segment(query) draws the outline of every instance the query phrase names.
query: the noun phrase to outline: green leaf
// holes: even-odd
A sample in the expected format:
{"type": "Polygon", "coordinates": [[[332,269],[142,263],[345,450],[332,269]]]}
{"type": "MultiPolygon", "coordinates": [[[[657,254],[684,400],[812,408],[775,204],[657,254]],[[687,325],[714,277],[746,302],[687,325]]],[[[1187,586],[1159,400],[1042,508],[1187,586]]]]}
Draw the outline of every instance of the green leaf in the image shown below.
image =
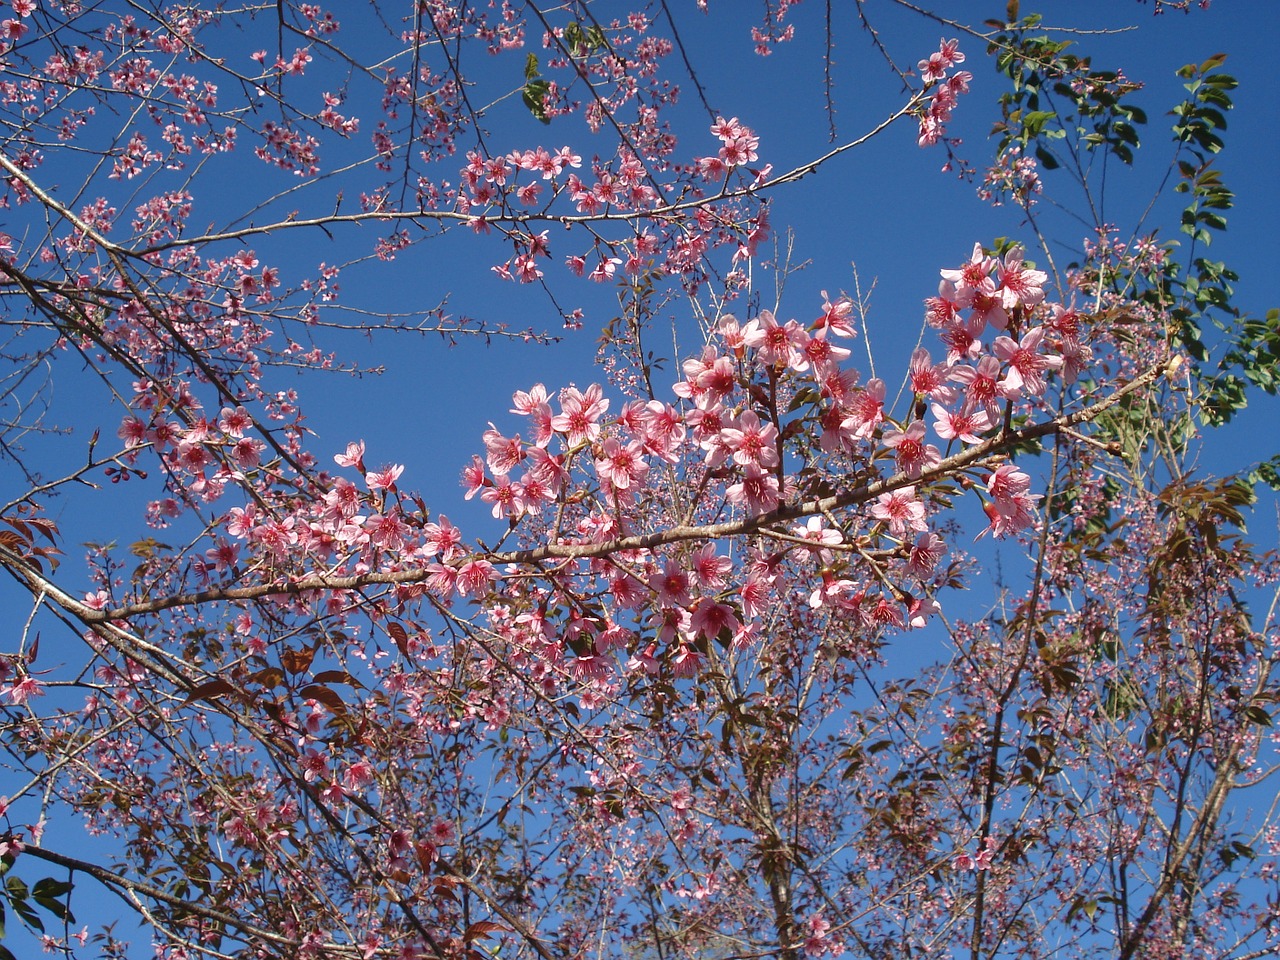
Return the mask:
{"type": "MultiPolygon", "coordinates": [[[[571,21],[565,27],[562,35],[564,43],[572,54],[579,55],[580,50],[585,44],[585,37],[582,29],[580,25],[577,21],[571,21]]],[[[531,79],[526,73],[527,78],[531,79]]]]}
{"type": "Polygon", "coordinates": [[[545,99],[550,90],[550,83],[543,79],[530,80],[525,86],[522,98],[524,103],[534,117],[544,124],[550,124],[550,119],[546,112],[545,99]]]}
{"type": "Polygon", "coordinates": [[[36,897],[51,898],[60,897],[70,892],[73,888],[73,884],[69,882],[46,877],[36,882],[32,890],[32,895],[36,897]]]}
{"type": "Polygon", "coordinates": [[[42,920],[25,900],[12,900],[11,904],[15,912],[26,925],[41,933],[45,932],[42,920]]]}
{"type": "Polygon", "coordinates": [[[1023,118],[1023,123],[1026,130],[1032,137],[1038,135],[1048,121],[1056,117],[1056,113],[1049,111],[1034,111],[1026,114],[1023,118]]]}
{"type": "Polygon", "coordinates": [[[47,898],[39,897],[33,897],[34,902],[59,919],[68,923],[75,923],[74,917],[66,906],[59,901],[47,898]]]}
{"type": "Polygon", "coordinates": [[[1245,718],[1256,725],[1264,727],[1271,727],[1273,724],[1272,716],[1261,706],[1251,705],[1244,709],[1243,713],[1245,718]]]}
{"type": "Polygon", "coordinates": [[[526,60],[525,75],[526,81],[531,81],[536,79],[540,76],[538,58],[534,53],[529,53],[526,60]]]}

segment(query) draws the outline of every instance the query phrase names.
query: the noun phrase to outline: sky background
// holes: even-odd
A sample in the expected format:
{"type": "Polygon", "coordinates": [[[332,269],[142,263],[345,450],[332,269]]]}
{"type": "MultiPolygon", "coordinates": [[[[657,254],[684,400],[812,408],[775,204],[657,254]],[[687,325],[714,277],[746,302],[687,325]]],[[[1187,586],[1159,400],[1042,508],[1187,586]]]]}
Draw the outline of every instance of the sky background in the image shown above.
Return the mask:
{"type": "MultiPolygon", "coordinates": [[[[804,268],[789,278],[779,313],[806,321],[817,315],[824,291],[871,289],[871,339],[880,375],[896,383],[921,332],[923,300],[937,291],[938,271],[966,260],[973,243],[1023,235],[1020,212],[1010,207],[995,209],[977,197],[973,186],[939,170],[945,154],[914,147],[915,125],[908,120],[772,196],[772,221],[780,243],[792,243],[791,263],[804,268]]],[[[1274,164],[1280,152],[1269,67],[1260,49],[1267,19],[1280,26],[1275,6],[1220,3],[1208,11],[1152,17],[1148,6],[1113,2],[1048,3],[1046,24],[1097,30],[1139,26],[1141,30],[1077,38],[1099,66],[1114,65],[1149,87],[1140,101],[1151,118],[1135,170],[1112,164],[1105,200],[1105,217],[1127,233],[1141,216],[1172,153],[1166,112],[1184,94],[1174,69],[1220,51],[1230,54],[1225,68],[1241,81],[1220,168],[1238,200],[1226,235],[1215,237],[1211,253],[1240,272],[1236,303],[1258,315],[1274,304],[1272,227],[1280,216],[1280,194],[1274,186],[1274,164]]],[[[585,329],[548,348],[467,342],[445,351],[435,339],[374,342],[342,352],[387,367],[382,378],[324,382],[324,406],[308,405],[313,429],[336,450],[352,439],[366,439],[371,461],[395,460],[442,510],[450,491],[489,420],[510,428],[517,420],[505,414],[510,393],[542,380],[549,388],[599,379],[593,363],[597,330],[615,307],[613,291],[561,276],[548,269],[562,305],[587,309],[585,329]]],[[[821,4],[795,8],[797,39],[763,59],[750,51],[743,19],[724,16],[728,4],[712,4],[709,17],[691,17],[682,37],[714,110],[750,125],[760,137],[760,159],[781,172],[828,150],[827,119],[822,101],[821,4]]],[[[457,232],[406,252],[399,282],[372,295],[395,304],[415,295],[431,304],[447,291],[451,310],[557,333],[556,319],[539,288],[495,282],[488,269],[504,255],[457,232]]],[[[901,104],[900,89],[855,22],[836,28],[834,94],[841,140],[860,135],[901,104]]],[[[1001,81],[973,38],[961,38],[974,79],[950,129],[965,140],[958,153],[980,169],[992,150],[988,134],[1001,81]]],[[[887,45],[905,63],[927,55],[946,30],[904,10],[885,8],[878,23],[887,45]]],[[[1249,417],[1258,446],[1234,438],[1223,450],[1246,460],[1271,455],[1276,401],[1258,396],[1249,417]]],[[[583,137],[572,118],[543,129],[532,121],[507,135],[513,148],[533,136],[554,145],[560,133],[582,153],[583,137]]],[[[1071,260],[1084,232],[1042,205],[1060,262],[1071,260]]],[[[1174,240],[1179,196],[1168,191],[1149,223],[1174,240]]],[[[687,101],[686,149],[710,152],[711,142],[692,103],[687,101]]],[[[677,300],[670,311],[686,356],[696,348],[687,309],[677,300]]],[[[987,3],[948,4],[950,15],[979,17],[991,11],[987,3]]],[[[769,302],[775,282],[770,271],[756,267],[756,287],[769,302]]],[[[1047,174],[1046,190],[1053,194],[1066,178],[1047,174]]],[[[362,297],[368,288],[344,279],[349,293],[362,297]]],[[[667,382],[679,379],[678,364],[668,364],[667,382]]],[[[867,367],[863,343],[853,357],[867,367]]],[[[1080,195],[1062,192],[1068,206],[1080,195]]]]}
{"type": "MultiPolygon", "coordinates": [[[[507,413],[512,392],[542,381],[550,389],[604,379],[594,363],[599,328],[614,313],[615,291],[571,278],[559,265],[570,249],[553,234],[553,264],[546,269],[561,304],[586,310],[585,328],[547,346],[463,339],[449,348],[437,337],[324,334],[320,341],[357,365],[385,367],[383,376],[273,373],[278,389],[298,388],[314,438],[310,449],[324,460],[362,438],[370,465],[404,463],[402,488],[421,490],[429,506],[459,522],[470,536],[490,537],[499,529],[478,500],[464,504],[458,478],[490,420],[509,433],[518,421],[507,413]]],[[[1019,211],[978,200],[973,185],[941,171],[945,153],[916,148],[914,121],[905,121],[773,196],[771,218],[778,241],[792,244],[793,273],[780,303],[780,316],[809,321],[818,315],[823,294],[871,289],[870,334],[877,373],[895,386],[921,333],[923,300],[936,292],[939,269],[959,266],[976,243],[1023,234],[1019,211]]],[[[1225,69],[1240,80],[1220,167],[1237,200],[1226,235],[1215,237],[1211,253],[1240,273],[1236,304],[1258,316],[1277,303],[1274,226],[1280,219],[1278,111],[1274,94],[1274,39],[1280,24],[1280,6],[1268,0],[1218,0],[1209,10],[1152,17],[1151,7],[1128,0],[1072,0],[1023,6],[1044,11],[1046,25],[1088,31],[1075,37],[1097,66],[1118,66],[1147,88],[1138,100],[1150,117],[1135,170],[1111,167],[1105,215],[1127,235],[1146,208],[1171,156],[1167,112],[1184,94],[1175,69],[1221,51],[1229,54],[1225,69]]],[[[797,36],[764,59],[752,53],[748,31],[761,5],[733,0],[711,0],[705,17],[678,0],[682,39],[712,108],[725,117],[738,117],[760,136],[760,161],[786,171],[830,149],[828,119],[822,100],[824,5],[816,0],[792,10],[797,36]]],[[[560,323],[541,289],[497,281],[489,268],[509,256],[509,248],[456,231],[403,252],[395,264],[351,270],[342,277],[345,299],[376,311],[428,307],[449,296],[449,311],[560,335],[560,323]]],[[[911,65],[937,48],[938,38],[958,36],[974,79],[948,131],[964,140],[957,153],[981,170],[992,153],[989,132],[1001,81],[976,40],[903,8],[868,4],[883,41],[900,63],[911,65]]],[[[836,3],[832,75],[839,143],[864,133],[903,103],[902,90],[855,20],[853,3],[836,3]]],[[[87,586],[77,544],[145,537],[141,505],[156,492],[137,482],[54,503],[49,509],[66,536],[61,582],[74,592],[87,586]]],[[[1219,475],[1267,458],[1280,446],[1277,399],[1256,395],[1247,414],[1227,432],[1206,438],[1202,472],[1219,475]]],[[[83,436],[96,425],[112,433],[124,411],[106,412],[96,385],[68,362],[56,374],[51,419],[83,436]]],[[[576,116],[543,127],[517,108],[493,113],[492,150],[568,144],[588,156],[593,142],[576,116]]],[[[318,262],[339,262],[370,237],[353,229],[255,243],[264,260],[310,272],[318,262]]],[[[197,197],[197,223],[243,206],[247,192],[289,179],[269,169],[229,167],[208,193],[197,197]]],[[[675,362],[698,351],[700,333],[679,297],[667,308],[672,330],[655,330],[656,350],[675,362]]],[[[676,121],[684,158],[715,152],[705,116],[688,87],[676,121]]],[[[49,470],[82,461],[83,446],[58,436],[30,445],[49,470]]],[[[972,23],[1003,14],[1004,3],[941,3],[948,16],[972,23]]],[[[1069,261],[1084,232],[1042,206],[1062,247],[1058,261],[1069,261]]],[[[1169,191],[1148,221],[1173,240],[1180,197],[1169,191]]],[[[1264,546],[1277,543],[1275,500],[1268,496],[1251,530],[1264,546]]],[[[81,923],[111,917],[114,906],[76,894],[81,923]]],[[[28,615],[29,598],[1,583],[0,598],[18,624],[28,615]]],[[[989,596],[943,598],[951,614],[980,609],[989,596]]],[[[367,6],[338,4],[334,10],[348,28],[369,14],[367,6]]],[[[774,276],[758,265],[755,288],[771,306],[774,276]]],[[[678,362],[668,363],[659,385],[678,380],[678,362]]],[[[1045,192],[1056,193],[1066,179],[1049,172],[1045,192]]],[[[860,340],[853,362],[866,371],[865,346],[860,340]]],[[[260,45],[252,34],[241,37],[246,51],[260,45]]],[[[1069,208],[1079,195],[1060,193],[1069,208]]]]}

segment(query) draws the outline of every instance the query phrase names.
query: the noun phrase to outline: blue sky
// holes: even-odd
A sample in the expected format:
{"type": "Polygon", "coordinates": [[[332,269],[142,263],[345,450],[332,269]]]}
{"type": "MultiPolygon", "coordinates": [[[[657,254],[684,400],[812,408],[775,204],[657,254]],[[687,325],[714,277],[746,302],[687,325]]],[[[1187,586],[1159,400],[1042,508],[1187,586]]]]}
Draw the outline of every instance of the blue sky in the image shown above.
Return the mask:
{"type": "MultiPolygon", "coordinates": [[[[602,379],[594,364],[596,336],[612,305],[614,291],[573,279],[557,268],[563,254],[555,246],[550,275],[561,303],[586,309],[586,328],[548,346],[466,340],[448,349],[435,337],[320,334],[319,339],[356,363],[386,368],[382,376],[274,373],[279,389],[299,389],[315,437],[310,449],[325,459],[358,438],[367,442],[370,465],[396,461],[407,466],[402,485],[422,490],[428,503],[482,537],[499,530],[481,504],[464,504],[457,477],[490,420],[510,428],[510,393],[541,381],[550,388],[602,379]]],[[[1021,234],[1018,210],[994,209],[976,197],[973,185],[941,171],[943,152],[916,148],[914,124],[906,121],[772,197],[774,234],[793,245],[792,263],[805,265],[787,280],[780,313],[807,321],[817,314],[822,291],[854,293],[855,279],[871,296],[870,329],[878,373],[895,384],[920,333],[923,299],[936,291],[939,270],[964,262],[974,243],[1021,234]]],[[[1105,215],[1125,232],[1140,217],[1170,156],[1166,112],[1183,94],[1174,69],[1221,51],[1229,55],[1225,69],[1240,80],[1220,169],[1238,199],[1227,234],[1215,239],[1212,253],[1238,270],[1237,305],[1257,315],[1275,304],[1274,227],[1280,216],[1274,169],[1280,154],[1274,84],[1274,43],[1280,8],[1271,3],[1217,3],[1208,11],[1152,17],[1150,7],[1122,0],[1076,0],[1044,4],[1047,25],[1091,31],[1076,37],[1098,66],[1116,65],[1147,86],[1140,100],[1151,118],[1135,170],[1112,169],[1105,215]]],[[[688,15],[682,22],[683,40],[713,109],[726,117],[737,116],[759,134],[761,161],[787,170],[829,150],[828,120],[823,103],[823,5],[813,1],[792,11],[798,37],[764,59],[751,54],[747,30],[759,7],[730,0],[712,0],[708,16],[688,15]]],[[[499,282],[489,269],[508,255],[500,247],[457,231],[407,250],[390,269],[356,269],[342,277],[347,298],[375,310],[412,309],[448,298],[448,311],[561,334],[559,321],[540,289],[499,282]]],[[[833,67],[838,142],[858,136],[902,103],[902,92],[846,6],[838,4],[833,67]]],[[[140,507],[150,491],[134,485],[50,504],[67,537],[62,579],[73,592],[84,587],[78,543],[145,536],[140,507]]],[[[1228,433],[1207,438],[1203,469],[1214,474],[1242,468],[1277,451],[1277,399],[1256,395],[1249,412],[1228,433]]],[[[960,37],[975,79],[949,131],[965,140],[959,152],[980,170],[987,158],[999,81],[975,38],[960,37]]],[[[97,425],[110,435],[124,411],[104,412],[99,387],[69,362],[56,374],[53,419],[83,436],[97,425]]],[[[900,62],[912,64],[957,32],[902,8],[869,6],[884,41],[900,62]]],[[[493,149],[570,144],[586,155],[591,141],[576,117],[543,126],[514,109],[495,114],[493,149]]],[[[353,229],[261,242],[301,272],[341,260],[370,237],[353,229]]],[[[244,205],[251,189],[289,182],[284,174],[231,166],[201,199],[201,216],[214,220],[244,205]]],[[[666,310],[675,334],[659,329],[670,383],[677,379],[678,361],[701,346],[687,308],[677,297],[666,310]]],[[[688,91],[676,122],[686,158],[714,151],[706,118],[688,91]]],[[[56,436],[32,445],[49,451],[47,463],[75,464],[84,447],[56,436]]],[[[948,16],[979,21],[1004,6],[966,1],[946,4],[948,16]]],[[[1179,238],[1169,216],[1179,205],[1168,193],[1153,218],[1165,238],[1179,238]]],[[[4,584],[0,597],[23,617],[30,603],[4,584]]],[[[1257,540],[1274,543],[1275,518],[1261,516],[1257,540]]],[[[756,277],[767,306],[772,297],[773,278],[762,267],[756,277]]],[[[1083,232],[1069,226],[1053,231],[1070,249],[1083,232]]],[[[17,490],[17,479],[1,471],[6,490],[17,490]]],[[[347,23],[357,22],[364,8],[353,5],[347,23]]],[[[1046,191],[1054,192],[1060,178],[1047,175],[1046,191]]],[[[259,45],[249,34],[242,38],[246,51],[259,45]]]]}

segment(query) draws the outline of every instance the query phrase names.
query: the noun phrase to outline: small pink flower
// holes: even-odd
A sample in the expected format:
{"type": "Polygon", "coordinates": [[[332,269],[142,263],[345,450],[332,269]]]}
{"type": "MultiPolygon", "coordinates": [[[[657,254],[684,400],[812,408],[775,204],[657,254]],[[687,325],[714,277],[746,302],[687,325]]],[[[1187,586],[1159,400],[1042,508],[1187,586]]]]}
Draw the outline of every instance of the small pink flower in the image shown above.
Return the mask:
{"type": "Polygon", "coordinates": [[[947,549],[944,541],[934,533],[926,531],[917,538],[909,557],[906,571],[909,575],[922,579],[931,575],[940,559],[947,549]]]}
{"type": "Polygon", "coordinates": [[[526,505],[523,484],[511,482],[506,475],[498,477],[495,483],[485,488],[481,494],[481,499],[492,504],[492,514],[495,520],[505,516],[513,520],[517,519],[526,512],[526,505]]]}
{"type": "Polygon", "coordinates": [[[709,597],[703,597],[698,602],[691,616],[690,628],[708,639],[715,639],[723,630],[728,629],[731,635],[739,629],[740,623],[730,606],[717,603],[709,597]]]}
{"type": "Polygon", "coordinates": [[[864,390],[856,391],[845,406],[846,417],[841,426],[842,431],[849,428],[853,435],[864,440],[870,440],[877,427],[883,422],[885,393],[885,384],[878,377],[867,382],[864,390]]]}
{"type": "Polygon", "coordinates": [[[491,422],[488,428],[481,437],[486,450],[486,463],[496,476],[503,476],[511,472],[527,455],[519,435],[511,438],[503,436],[491,422]]]}
{"type": "Polygon", "coordinates": [[[473,560],[457,569],[455,587],[460,596],[479,595],[486,589],[490,581],[494,579],[496,574],[492,564],[484,560],[473,560]]]}
{"type": "Polygon", "coordinates": [[[23,676],[16,682],[0,690],[0,696],[6,696],[13,704],[21,706],[33,698],[44,695],[43,686],[37,679],[28,674],[23,676]]]}
{"type": "Polygon", "coordinates": [[[365,445],[363,441],[349,443],[344,454],[338,454],[333,457],[336,464],[342,467],[353,467],[359,470],[364,470],[363,459],[365,451],[365,445]]]}
{"type": "Polygon", "coordinates": [[[1016,399],[1024,392],[1036,396],[1043,395],[1047,385],[1044,375],[1045,371],[1059,369],[1063,364],[1062,358],[1038,353],[1045,334],[1045,327],[1036,327],[1026,333],[1018,343],[1006,336],[998,337],[993,344],[994,352],[999,359],[1008,363],[1010,367],[1006,375],[999,385],[1001,395],[1007,399],[1016,399]]]}
{"type": "Polygon", "coordinates": [[[138,446],[146,442],[148,430],[145,423],[133,416],[126,416],[122,421],[116,435],[129,446],[138,446]]]}
{"type": "Polygon", "coordinates": [[[909,528],[916,531],[923,531],[927,529],[924,504],[918,500],[913,485],[879,495],[877,502],[871,506],[871,515],[880,520],[887,521],[891,532],[896,535],[901,535],[909,528]]]}
{"type": "Polygon", "coordinates": [[[934,364],[928,351],[920,347],[912,355],[909,367],[909,379],[912,392],[924,396],[947,403],[954,396],[954,390],[944,385],[951,367],[948,363],[934,364]]]}
{"type": "Polygon", "coordinates": [[[717,554],[714,543],[707,543],[692,554],[691,563],[695,577],[700,587],[705,590],[718,590],[724,586],[733,567],[733,561],[728,557],[717,554]]]}
{"type": "Polygon", "coordinates": [[[804,362],[800,357],[800,350],[807,341],[809,337],[795,320],[790,320],[785,325],[779,324],[772,311],[762,310],[758,317],[748,322],[742,331],[744,343],[749,347],[756,349],[758,358],[766,365],[786,366],[804,362]]]}
{"type": "Polygon", "coordinates": [[[643,457],[644,448],[640,441],[632,441],[624,447],[616,438],[607,438],[602,445],[602,457],[595,460],[596,470],[601,478],[607,481],[620,490],[626,490],[643,482],[649,471],[649,466],[643,457]]]}
{"type": "Polygon", "coordinates": [[[975,367],[964,365],[956,365],[950,368],[947,379],[964,385],[964,410],[979,408],[985,411],[992,424],[999,419],[1000,401],[999,379],[1002,366],[997,358],[989,355],[981,358],[975,367]]]}
{"type": "Polygon", "coordinates": [[[996,292],[996,283],[990,275],[996,263],[995,259],[986,257],[980,243],[975,243],[969,260],[958,269],[944,269],[939,272],[943,280],[950,285],[951,296],[948,298],[954,302],[955,306],[962,309],[972,307],[976,299],[986,296],[993,296],[996,292]]]}
{"type": "Polygon", "coordinates": [[[934,430],[940,438],[949,440],[959,438],[965,443],[974,444],[981,442],[981,438],[978,434],[991,428],[993,425],[986,411],[981,409],[970,412],[957,412],[949,410],[938,403],[930,405],[935,418],[934,430]]]}
{"type": "Polygon", "coordinates": [[[671,657],[670,662],[673,675],[679,678],[685,678],[695,676],[700,671],[705,657],[694,648],[682,643],[676,648],[671,657]]]}
{"type": "Polygon", "coordinates": [[[720,432],[721,441],[732,453],[733,460],[744,467],[752,464],[766,468],[778,466],[777,442],[778,430],[772,423],[762,424],[757,414],[749,410],[742,414],[734,425],[723,428],[720,432]]]}
{"type": "Polygon", "coordinates": [[[246,432],[252,428],[253,421],[247,410],[242,405],[234,408],[222,408],[218,424],[223,432],[236,439],[243,437],[246,432]]]}
{"type": "Polygon", "coordinates": [[[366,474],[366,482],[370,491],[383,490],[391,491],[395,489],[396,481],[402,474],[404,470],[404,465],[395,464],[386,466],[377,471],[371,471],[366,474]]]}
{"type": "Polygon", "coordinates": [[[1023,251],[1021,247],[1015,247],[1009,251],[997,269],[997,280],[999,293],[1003,307],[1007,310],[1012,310],[1019,306],[1027,307],[1034,306],[1042,302],[1044,298],[1043,284],[1048,280],[1046,272],[1023,267],[1023,251]]]}
{"type": "Polygon", "coordinates": [[[923,442],[925,427],[924,422],[918,420],[911,423],[904,431],[890,430],[884,434],[883,441],[887,447],[895,451],[899,469],[909,477],[918,478],[924,470],[936,467],[941,461],[940,453],[935,446],[923,442]]]}
{"type": "Polygon", "coordinates": [[[831,928],[830,922],[818,915],[812,915],[803,923],[806,934],[804,945],[805,952],[811,956],[820,956],[828,950],[828,932],[831,928]]]}
{"type": "Polygon", "coordinates": [[[771,474],[766,474],[758,466],[752,465],[745,468],[742,480],[729,486],[726,491],[727,499],[733,503],[744,504],[752,516],[770,512],[777,508],[781,500],[777,478],[771,474]]]}
{"type": "Polygon", "coordinates": [[[844,541],[840,531],[827,528],[825,518],[821,516],[810,516],[804,526],[792,528],[792,535],[814,543],[809,549],[810,554],[816,554],[824,565],[832,561],[832,552],[825,547],[839,545],[844,541]]]}
{"type": "Polygon", "coordinates": [[[584,393],[571,386],[560,392],[561,413],[551,419],[551,425],[555,431],[565,434],[571,447],[583,442],[594,442],[600,435],[599,420],[609,408],[609,400],[602,397],[602,388],[597,384],[592,384],[584,393]]]}

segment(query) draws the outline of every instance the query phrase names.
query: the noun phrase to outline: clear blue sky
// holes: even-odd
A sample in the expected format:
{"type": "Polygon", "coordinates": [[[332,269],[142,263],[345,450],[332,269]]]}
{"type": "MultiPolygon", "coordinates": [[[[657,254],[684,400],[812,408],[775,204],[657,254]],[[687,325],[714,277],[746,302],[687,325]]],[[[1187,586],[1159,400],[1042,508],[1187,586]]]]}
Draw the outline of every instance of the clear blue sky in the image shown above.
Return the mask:
{"type": "MultiPolygon", "coordinates": [[[[555,246],[550,276],[562,304],[586,308],[586,328],[549,347],[465,341],[448,350],[435,338],[319,335],[345,358],[387,369],[382,377],[273,374],[280,389],[298,388],[316,436],[311,449],[324,460],[356,438],[366,441],[371,466],[392,460],[406,465],[402,486],[422,490],[429,505],[455,519],[472,535],[490,536],[497,528],[478,501],[464,505],[457,479],[490,419],[507,428],[510,394],[541,380],[550,388],[602,379],[592,362],[600,323],[609,317],[613,291],[569,278],[558,266],[567,251],[555,246]]],[[[917,148],[909,121],[776,194],[772,215],[776,235],[794,238],[793,262],[807,265],[788,281],[781,313],[812,320],[824,290],[854,292],[854,264],[864,290],[875,283],[870,327],[879,375],[896,384],[920,332],[923,299],[936,291],[939,269],[962,263],[975,242],[1020,234],[1019,214],[1012,208],[994,210],[975,196],[974,186],[939,171],[944,154],[917,148]]],[[[1150,7],[1127,0],[1060,0],[1043,4],[1047,24],[1096,31],[1076,38],[1099,66],[1114,65],[1148,86],[1142,100],[1150,119],[1136,171],[1117,170],[1107,196],[1107,217],[1125,230],[1139,217],[1170,154],[1167,111],[1182,95],[1175,68],[1221,51],[1230,55],[1225,68],[1241,81],[1220,168],[1238,200],[1226,235],[1214,241],[1213,253],[1239,271],[1237,305],[1257,315],[1276,303],[1274,226],[1280,219],[1275,169],[1280,153],[1274,71],[1280,4],[1220,0],[1208,11],[1152,17],[1150,7]]],[[[679,0],[684,44],[715,111],[739,117],[760,135],[760,159],[783,171],[829,149],[823,100],[823,3],[801,4],[792,13],[798,36],[766,59],[752,55],[747,30],[761,7],[736,0],[712,0],[705,18],[679,0]]],[[[355,270],[342,278],[348,299],[381,310],[429,305],[448,295],[450,311],[558,333],[560,324],[540,289],[501,283],[488,270],[508,252],[458,232],[407,251],[390,270],[355,270]]],[[[834,91],[839,143],[867,131],[901,102],[901,90],[855,21],[852,3],[835,3],[834,91]]],[[[51,507],[65,532],[68,554],[60,578],[74,592],[84,587],[78,543],[144,537],[140,507],[148,492],[136,480],[129,489],[112,488],[51,507]]],[[[999,81],[976,39],[960,37],[975,79],[949,131],[965,139],[960,153],[980,169],[988,158],[999,81]]],[[[1280,446],[1277,400],[1260,396],[1231,436],[1211,440],[1205,470],[1224,473],[1270,455],[1280,446]]],[[[86,432],[99,425],[110,435],[123,410],[103,415],[99,388],[69,362],[57,374],[53,412],[56,422],[86,432]]],[[[901,62],[912,64],[957,32],[900,8],[868,4],[885,42],[901,62]]],[[[588,155],[591,141],[575,117],[544,127],[513,109],[494,131],[494,149],[569,144],[588,155]]],[[[369,234],[338,231],[257,245],[286,253],[285,269],[343,260],[354,243],[367,244],[369,234]]],[[[200,220],[246,203],[247,192],[277,175],[259,170],[252,181],[228,173],[203,199],[200,220]]],[[[687,157],[714,150],[704,115],[687,87],[678,124],[687,157]]],[[[678,347],[657,350],[676,360],[696,350],[685,306],[676,298],[668,310],[682,339],[678,347]]],[[[949,16],[976,22],[1002,13],[1004,3],[940,2],[949,16]]],[[[0,597],[21,621],[30,602],[3,584],[0,597]]],[[[72,465],[83,457],[83,446],[51,440],[61,442],[53,458],[72,465]]],[[[1274,522],[1261,518],[1258,540],[1274,542],[1274,522]]],[[[1155,218],[1165,237],[1178,237],[1168,215],[1155,218]]],[[[353,5],[346,24],[352,28],[369,7],[353,5]]],[[[1081,238],[1069,230],[1056,231],[1067,245],[1081,238]]],[[[669,362],[666,382],[675,382],[678,364],[669,362]]],[[[102,919],[81,908],[81,922],[102,919]]],[[[108,918],[114,907],[95,901],[108,918]]],[[[1160,209],[1177,209],[1172,197],[1160,209]]]]}

